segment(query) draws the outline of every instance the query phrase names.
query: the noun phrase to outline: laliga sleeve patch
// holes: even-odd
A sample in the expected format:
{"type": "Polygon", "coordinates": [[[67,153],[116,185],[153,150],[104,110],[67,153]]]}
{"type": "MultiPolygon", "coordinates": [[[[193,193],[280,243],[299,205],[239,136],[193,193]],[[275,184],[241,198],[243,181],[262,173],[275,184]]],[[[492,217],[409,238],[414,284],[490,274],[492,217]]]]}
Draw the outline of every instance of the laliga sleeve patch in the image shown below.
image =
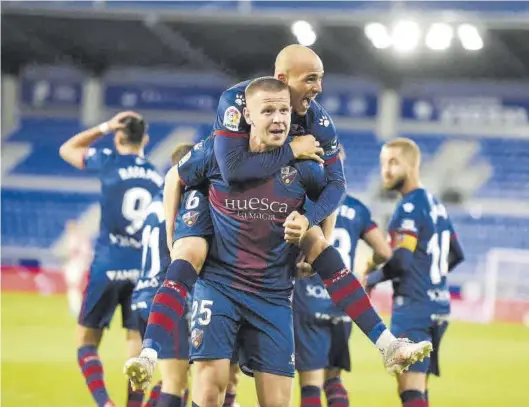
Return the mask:
{"type": "Polygon", "coordinates": [[[239,110],[234,106],[229,106],[224,113],[223,126],[232,131],[238,131],[239,129],[239,125],[241,118],[241,114],[239,110]]]}

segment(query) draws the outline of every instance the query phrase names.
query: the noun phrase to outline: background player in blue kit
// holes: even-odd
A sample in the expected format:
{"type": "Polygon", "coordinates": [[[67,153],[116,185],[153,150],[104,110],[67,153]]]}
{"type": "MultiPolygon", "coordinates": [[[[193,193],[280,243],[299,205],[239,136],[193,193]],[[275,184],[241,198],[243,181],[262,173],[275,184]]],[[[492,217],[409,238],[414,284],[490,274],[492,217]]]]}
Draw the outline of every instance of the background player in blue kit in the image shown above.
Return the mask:
{"type": "MultiPolygon", "coordinates": [[[[141,267],[141,237],[144,213],[153,196],[160,192],[164,179],[143,156],[143,150],[148,141],[145,121],[135,112],[122,112],[107,122],[78,134],[66,141],[60,148],[60,156],[72,166],[98,174],[102,186],[100,231],[79,318],[78,335],[78,361],[88,387],[98,406],[113,406],[105,386],[102,363],[97,352],[104,329],[108,327],[117,305],[121,305],[123,325],[127,330],[128,353],[131,357],[139,352],[141,342],[131,310],[131,295],[141,267]],[[90,148],[91,144],[111,131],[115,132],[114,139],[115,151],[105,148],[90,148]]],[[[142,406],[143,393],[134,393],[129,386],[128,407],[142,406]]]]}
{"type": "MultiPolygon", "coordinates": [[[[170,254],[167,243],[163,204],[163,194],[159,193],[153,200],[147,209],[142,236],[142,271],[133,294],[132,303],[132,308],[135,312],[139,331],[143,339],[147,325],[152,302],[159,286],[163,283],[166,270],[170,263],[170,254]]],[[[161,389],[153,389],[149,402],[159,407],[180,407],[185,404],[185,393],[187,389],[188,370],[189,340],[188,321],[183,318],[178,321],[178,325],[175,330],[165,337],[158,356],[160,360],[159,367],[162,379],[161,389]],[[161,392],[158,397],[157,390],[161,392]]],[[[174,166],[193,148],[193,144],[184,143],[177,146],[171,157],[174,166]]]]}
{"type": "MultiPolygon", "coordinates": [[[[320,277],[316,274],[308,278],[301,278],[296,281],[293,300],[296,353],[296,368],[299,373],[301,392],[301,406],[321,405],[321,388],[325,391],[327,402],[330,407],[337,406],[344,407],[349,404],[348,394],[341,381],[341,369],[350,370],[350,360],[348,343],[352,327],[352,320],[334,305],[320,277]]],[[[339,252],[348,268],[352,270],[358,239],[362,239],[374,250],[376,262],[382,263],[388,260],[392,254],[391,248],[376,223],[372,220],[370,211],[363,203],[348,194],[339,209],[332,242],[339,252]]]]}
{"type": "Polygon", "coordinates": [[[392,259],[381,269],[370,274],[367,279],[367,285],[372,286],[383,279],[393,279],[394,299],[391,326],[391,330],[395,335],[406,336],[413,340],[431,340],[434,347],[431,357],[410,366],[409,371],[398,376],[398,389],[403,406],[423,407],[428,406],[427,379],[429,374],[439,375],[438,356],[440,342],[448,324],[448,315],[450,311],[450,297],[446,275],[464,259],[462,248],[456,236],[445,206],[421,186],[419,169],[421,159],[419,147],[411,139],[399,138],[384,144],[380,155],[381,175],[385,189],[398,191],[402,195],[389,225],[389,231],[394,251],[392,259]]]}

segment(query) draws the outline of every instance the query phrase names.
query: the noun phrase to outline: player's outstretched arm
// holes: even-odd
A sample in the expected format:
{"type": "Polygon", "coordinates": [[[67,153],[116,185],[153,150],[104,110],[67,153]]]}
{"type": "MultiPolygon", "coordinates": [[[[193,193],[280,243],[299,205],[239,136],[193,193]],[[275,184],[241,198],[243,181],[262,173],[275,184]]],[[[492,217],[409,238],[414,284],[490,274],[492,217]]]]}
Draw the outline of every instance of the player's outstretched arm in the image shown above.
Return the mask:
{"type": "Polygon", "coordinates": [[[180,203],[183,190],[178,171],[178,166],[175,165],[170,169],[166,175],[165,180],[163,200],[164,213],[166,221],[167,246],[171,251],[176,219],[180,203]]]}
{"type": "Polygon", "coordinates": [[[140,118],[142,117],[136,113],[131,111],[119,113],[110,120],[99,125],[91,128],[75,135],[62,144],[59,150],[59,155],[67,162],[73,166],[80,169],[84,169],[84,158],[91,144],[103,136],[109,133],[124,127],[124,124],[120,122],[126,117],[132,116],[140,118]]]}
{"type": "Polygon", "coordinates": [[[237,135],[224,131],[215,131],[214,149],[219,168],[224,181],[228,183],[246,182],[252,180],[268,178],[295,159],[311,159],[323,164],[323,160],[317,155],[324,153],[315,138],[311,135],[298,137],[288,144],[268,152],[256,153],[248,151],[249,146],[248,139],[242,135],[237,135]]]}

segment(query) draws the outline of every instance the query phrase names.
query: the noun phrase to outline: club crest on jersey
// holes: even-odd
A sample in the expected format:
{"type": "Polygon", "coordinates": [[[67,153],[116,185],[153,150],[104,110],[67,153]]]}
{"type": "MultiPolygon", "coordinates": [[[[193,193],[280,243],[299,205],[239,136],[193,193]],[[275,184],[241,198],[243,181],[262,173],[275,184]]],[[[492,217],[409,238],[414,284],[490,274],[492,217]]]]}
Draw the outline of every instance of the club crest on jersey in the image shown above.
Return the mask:
{"type": "Polygon", "coordinates": [[[241,114],[239,110],[234,106],[229,106],[226,110],[224,114],[223,125],[228,129],[234,131],[238,131],[239,129],[239,125],[241,118],[241,114]]]}
{"type": "Polygon", "coordinates": [[[298,172],[295,168],[290,166],[286,166],[281,168],[281,178],[282,182],[286,185],[290,185],[294,181],[296,177],[298,172]]]}
{"type": "Polygon", "coordinates": [[[198,218],[199,214],[199,212],[195,211],[192,211],[185,213],[182,218],[184,222],[185,225],[189,227],[193,226],[196,222],[198,218]]]}
{"type": "Polygon", "coordinates": [[[192,330],[191,337],[191,342],[194,347],[194,348],[198,348],[202,344],[203,338],[203,334],[204,334],[203,330],[196,328],[192,330]]]}

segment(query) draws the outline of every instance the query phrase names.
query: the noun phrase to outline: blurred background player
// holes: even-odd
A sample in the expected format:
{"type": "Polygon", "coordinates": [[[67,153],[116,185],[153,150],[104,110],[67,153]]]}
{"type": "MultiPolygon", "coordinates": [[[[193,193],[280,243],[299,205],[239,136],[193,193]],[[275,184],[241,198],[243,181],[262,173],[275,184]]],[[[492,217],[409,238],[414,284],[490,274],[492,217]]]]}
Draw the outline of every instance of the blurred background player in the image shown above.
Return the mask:
{"type": "MultiPolygon", "coordinates": [[[[398,390],[403,407],[428,407],[427,381],[429,374],[439,375],[438,359],[440,342],[447,328],[450,309],[450,296],[446,275],[464,259],[463,252],[450,220],[445,206],[422,186],[420,179],[421,153],[416,143],[406,138],[398,138],[384,144],[380,154],[380,168],[383,184],[386,189],[397,191],[402,197],[397,206],[389,225],[389,232],[394,253],[391,259],[383,268],[372,273],[367,278],[367,286],[372,286],[378,282],[389,279],[393,280],[394,300],[391,324],[391,330],[395,335],[407,337],[415,341],[430,340],[434,346],[431,357],[410,366],[409,371],[398,376],[398,390]]],[[[375,266],[367,266],[368,273],[375,266]]]]}
{"type": "Polygon", "coordinates": [[[67,296],[70,313],[77,318],[81,308],[84,286],[86,282],[85,279],[87,275],[93,255],[92,245],[89,237],[83,230],[76,220],[70,220],[66,223],[65,234],[66,239],[65,246],[65,262],[63,265],[64,276],[67,287],[67,296]]]}
{"type": "MultiPolygon", "coordinates": [[[[150,162],[144,158],[143,150],[149,139],[146,130],[146,125],[141,116],[133,112],[120,112],[109,121],[73,136],[60,147],[60,156],[72,166],[97,174],[101,183],[101,210],[100,231],[79,318],[78,335],[78,363],[91,393],[98,406],[114,406],[108,394],[103,376],[103,367],[98,354],[98,348],[105,328],[109,327],[115,309],[121,305],[123,327],[127,329],[127,352],[129,357],[139,353],[141,341],[131,309],[131,296],[141,268],[141,234],[146,209],[155,195],[159,193],[163,184],[163,179],[150,162]],[[110,132],[114,132],[114,151],[106,148],[92,148],[92,144],[110,132]]],[[[141,407],[143,392],[133,392],[129,384],[127,407],[141,407]]]]}
{"type": "MultiPolygon", "coordinates": [[[[325,390],[328,407],[344,407],[349,405],[348,393],[341,380],[341,370],[350,370],[349,340],[352,327],[352,320],[334,305],[319,275],[315,274],[310,277],[302,276],[296,282],[294,289],[293,305],[296,360],[296,369],[299,373],[302,407],[321,405],[321,389],[325,390]]],[[[375,258],[378,264],[383,263],[391,257],[392,251],[383,234],[371,217],[371,212],[363,203],[347,194],[339,209],[332,242],[339,252],[348,268],[352,269],[358,240],[362,239],[374,250],[375,258]]],[[[345,154],[341,151],[341,160],[345,159],[345,154]]],[[[311,268],[305,263],[305,267],[311,268]]]]}

